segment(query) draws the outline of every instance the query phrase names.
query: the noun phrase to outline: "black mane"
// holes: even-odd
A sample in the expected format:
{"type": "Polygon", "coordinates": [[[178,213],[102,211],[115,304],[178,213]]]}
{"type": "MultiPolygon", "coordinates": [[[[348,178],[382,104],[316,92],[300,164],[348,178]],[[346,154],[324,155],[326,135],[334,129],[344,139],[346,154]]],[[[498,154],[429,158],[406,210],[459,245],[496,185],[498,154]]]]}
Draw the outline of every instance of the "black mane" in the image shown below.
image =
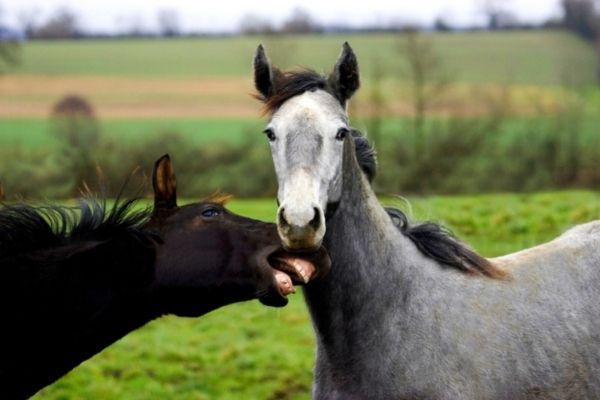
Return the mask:
{"type": "MultiPolygon", "coordinates": [[[[485,258],[480,255],[456,238],[451,231],[439,224],[432,222],[428,222],[412,225],[405,213],[395,208],[387,207],[386,211],[399,230],[413,242],[424,255],[446,266],[454,268],[466,273],[480,274],[493,278],[503,278],[506,274],[495,267],[485,258]]],[[[359,130],[352,129],[352,135],[354,139],[357,157],[360,167],[371,182],[376,172],[376,166],[375,151],[359,130]]]]}
{"type": "Polygon", "coordinates": [[[151,210],[145,209],[135,210],[136,200],[122,201],[118,199],[110,209],[104,200],[89,199],[82,200],[78,207],[69,207],[52,205],[36,206],[25,204],[4,205],[0,210],[0,264],[12,258],[36,258],[36,254],[43,253],[54,260],[90,251],[100,246],[105,246],[111,243],[117,246],[139,244],[148,249],[156,239],[152,233],[144,229],[144,225],[149,219],[151,210]]]}
{"type": "Polygon", "coordinates": [[[476,253],[476,252],[460,241],[446,228],[439,224],[433,222],[429,222],[413,225],[409,223],[408,218],[400,209],[387,207],[386,211],[400,231],[411,240],[424,255],[435,260],[443,265],[457,269],[465,273],[484,275],[493,278],[499,279],[505,276],[504,272],[496,268],[485,258],[476,253]]]}
{"type": "Polygon", "coordinates": [[[374,149],[360,131],[354,128],[351,128],[351,134],[354,140],[355,150],[356,156],[361,169],[366,175],[369,181],[372,182],[376,175],[377,169],[377,161],[376,152],[374,149]]]}
{"type": "Polygon", "coordinates": [[[140,326],[141,322],[130,317],[137,315],[130,309],[137,304],[128,299],[138,299],[150,286],[154,279],[154,263],[156,255],[155,235],[143,227],[150,217],[150,210],[135,210],[136,200],[118,201],[108,208],[103,200],[85,200],[77,208],[52,205],[38,207],[26,204],[4,205],[0,209],[0,310],[4,323],[0,336],[3,345],[0,360],[0,398],[26,398],[122,336],[113,328],[122,323],[131,331],[140,326]],[[128,318],[120,322],[118,318],[128,318]]]}

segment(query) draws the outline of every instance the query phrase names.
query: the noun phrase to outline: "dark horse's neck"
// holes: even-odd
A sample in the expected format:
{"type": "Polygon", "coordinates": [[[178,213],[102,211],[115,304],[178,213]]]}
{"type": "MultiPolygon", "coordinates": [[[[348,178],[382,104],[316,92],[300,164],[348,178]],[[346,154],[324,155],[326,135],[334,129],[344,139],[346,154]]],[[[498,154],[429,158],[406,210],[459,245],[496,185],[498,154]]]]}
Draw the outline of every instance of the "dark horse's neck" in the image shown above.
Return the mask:
{"type": "Polygon", "coordinates": [[[152,284],[153,276],[154,249],[142,241],[124,234],[107,240],[73,243],[47,250],[43,249],[12,256],[0,258],[2,273],[0,296],[0,310],[3,320],[3,327],[0,331],[0,398],[13,399],[27,398],[109,345],[158,316],[153,306],[152,284]]]}
{"type": "Polygon", "coordinates": [[[28,332],[18,338],[12,338],[11,349],[5,351],[2,360],[0,376],[0,398],[14,399],[27,398],[64,375],[108,346],[155,318],[156,315],[147,312],[143,298],[124,298],[114,295],[97,304],[98,309],[83,326],[76,324],[69,324],[62,316],[54,315],[56,319],[42,318],[27,327],[28,332]]]}

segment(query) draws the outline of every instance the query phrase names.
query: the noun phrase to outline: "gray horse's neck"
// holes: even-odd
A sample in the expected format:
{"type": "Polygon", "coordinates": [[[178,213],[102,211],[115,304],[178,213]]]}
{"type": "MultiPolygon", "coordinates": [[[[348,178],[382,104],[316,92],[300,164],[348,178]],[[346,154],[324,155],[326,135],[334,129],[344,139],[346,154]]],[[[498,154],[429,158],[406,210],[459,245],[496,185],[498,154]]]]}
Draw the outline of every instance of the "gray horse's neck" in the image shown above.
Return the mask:
{"type": "Polygon", "coordinates": [[[320,281],[313,283],[305,288],[305,294],[322,351],[330,352],[329,358],[355,356],[359,346],[353,345],[367,342],[382,332],[376,332],[380,322],[386,320],[390,307],[386,302],[392,295],[395,299],[393,310],[397,318],[401,315],[402,299],[406,299],[418,274],[412,266],[421,257],[412,242],[399,231],[378,201],[368,182],[360,170],[353,154],[345,151],[342,196],[339,207],[334,216],[328,222],[324,243],[330,254],[333,263],[330,273],[320,281]]]}
{"type": "Polygon", "coordinates": [[[306,286],[305,294],[317,335],[317,355],[313,393],[315,399],[504,399],[561,398],[600,399],[600,384],[597,378],[600,369],[599,350],[600,313],[596,299],[600,285],[597,225],[581,228],[552,243],[505,258],[503,263],[512,262],[514,281],[496,280],[464,274],[452,269],[445,269],[436,261],[421,254],[412,241],[397,229],[374,195],[346,146],[344,150],[343,185],[340,207],[328,222],[325,243],[333,261],[330,274],[306,286]]]}

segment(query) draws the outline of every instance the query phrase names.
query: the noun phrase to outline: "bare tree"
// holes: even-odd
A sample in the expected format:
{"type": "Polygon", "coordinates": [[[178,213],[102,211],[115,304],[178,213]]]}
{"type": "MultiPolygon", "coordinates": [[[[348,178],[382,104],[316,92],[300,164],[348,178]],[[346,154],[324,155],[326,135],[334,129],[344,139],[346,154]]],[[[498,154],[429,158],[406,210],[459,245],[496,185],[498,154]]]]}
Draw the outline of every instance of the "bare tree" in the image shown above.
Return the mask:
{"type": "Polygon", "coordinates": [[[54,13],[47,21],[34,31],[34,37],[50,39],[56,39],[73,38],[78,35],[78,19],[75,13],[66,8],[61,8],[54,13]]]}
{"type": "Polygon", "coordinates": [[[293,55],[297,50],[297,41],[294,36],[274,35],[266,35],[262,40],[263,43],[269,51],[269,55],[274,64],[284,67],[292,65],[293,55]]]}
{"type": "Polygon", "coordinates": [[[571,30],[586,40],[593,41],[600,35],[600,17],[597,9],[600,5],[600,1],[588,0],[562,0],[562,4],[564,16],[564,24],[566,28],[571,30]]]}
{"type": "Polygon", "coordinates": [[[408,78],[411,90],[411,97],[413,112],[413,130],[415,137],[415,154],[419,154],[424,150],[423,139],[427,111],[430,107],[446,90],[450,82],[448,74],[441,57],[434,47],[432,40],[412,28],[403,33],[398,47],[407,64],[406,74],[408,78]]]}
{"type": "Polygon", "coordinates": [[[159,32],[161,36],[166,37],[174,37],[180,35],[180,25],[179,16],[176,10],[170,9],[163,9],[158,11],[157,20],[159,28],[159,32]]]}
{"type": "Polygon", "coordinates": [[[566,28],[574,32],[584,39],[593,43],[596,49],[596,53],[598,58],[598,80],[600,83],[600,0],[562,0],[562,4],[564,16],[563,23],[566,28]]]}
{"type": "Polygon", "coordinates": [[[506,9],[507,0],[481,0],[481,9],[485,16],[486,16],[488,29],[493,30],[511,28],[517,26],[518,22],[516,16],[511,12],[506,9]]]}
{"type": "Polygon", "coordinates": [[[451,24],[445,17],[440,15],[434,21],[434,30],[438,31],[439,32],[445,32],[452,31],[452,28],[453,29],[451,24]]]}
{"type": "Polygon", "coordinates": [[[387,109],[387,101],[383,89],[384,71],[379,60],[375,58],[372,63],[373,67],[370,82],[370,89],[368,93],[368,100],[370,104],[371,111],[367,125],[369,137],[376,146],[381,146],[382,132],[382,125],[385,113],[387,109]]]}
{"type": "Polygon", "coordinates": [[[321,30],[317,23],[309,13],[305,10],[301,8],[295,8],[288,19],[284,21],[281,30],[284,33],[308,33],[317,32],[321,30]]]}
{"type": "Polygon", "coordinates": [[[51,133],[58,139],[63,165],[67,166],[68,170],[73,172],[74,181],[72,182],[71,195],[77,196],[80,187],[88,183],[96,177],[96,168],[93,159],[100,141],[100,129],[91,104],[84,98],[78,95],[67,95],[54,105],[51,114],[51,133]]]}
{"type": "Polygon", "coordinates": [[[119,28],[119,32],[123,35],[133,37],[140,37],[149,36],[149,33],[142,16],[138,14],[128,14],[126,15],[121,15],[117,17],[116,22],[119,28]]]}
{"type": "Polygon", "coordinates": [[[271,34],[275,32],[273,25],[268,19],[258,15],[249,13],[251,14],[245,14],[240,20],[239,25],[239,29],[242,34],[250,35],[263,34],[271,34]]]}
{"type": "Polygon", "coordinates": [[[39,24],[40,10],[35,7],[20,9],[17,15],[17,19],[21,29],[27,38],[32,38],[39,24]]]}

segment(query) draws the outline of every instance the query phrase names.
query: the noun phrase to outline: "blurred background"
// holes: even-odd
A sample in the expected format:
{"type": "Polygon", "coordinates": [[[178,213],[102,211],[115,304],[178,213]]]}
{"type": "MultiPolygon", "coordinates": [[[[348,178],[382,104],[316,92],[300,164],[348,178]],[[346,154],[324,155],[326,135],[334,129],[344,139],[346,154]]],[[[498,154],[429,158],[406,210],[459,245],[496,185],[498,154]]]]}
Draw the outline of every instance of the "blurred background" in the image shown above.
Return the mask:
{"type": "Polygon", "coordinates": [[[260,116],[260,105],[253,97],[251,60],[258,43],[264,43],[273,62],[282,67],[309,66],[325,73],[331,69],[344,40],[349,40],[359,58],[363,86],[349,106],[353,124],[369,136],[378,149],[381,168],[375,186],[381,193],[474,193],[600,187],[600,141],[597,128],[600,117],[600,32],[597,0],[462,1],[428,0],[419,9],[376,2],[350,8],[332,3],[323,11],[315,0],[300,7],[285,5],[271,10],[267,1],[254,6],[228,1],[219,6],[190,5],[186,2],[100,2],[86,1],[67,7],[59,1],[0,0],[0,72],[0,178],[8,196],[66,198],[76,194],[83,181],[95,182],[98,166],[116,187],[138,165],[146,172],[155,158],[167,151],[174,154],[184,196],[202,196],[218,188],[243,197],[272,196],[276,190],[266,143],[260,132],[266,120],[260,116]]]}
{"type": "MultiPolygon", "coordinates": [[[[70,201],[85,182],[96,188],[99,172],[110,185],[109,194],[117,192],[137,166],[141,171],[130,179],[132,188],[147,181],[154,160],[168,151],[174,159],[180,195],[191,200],[220,190],[236,194],[232,209],[261,219],[274,220],[276,183],[267,143],[261,132],[266,122],[259,102],[253,99],[252,58],[257,45],[263,42],[272,61],[279,67],[310,67],[325,73],[330,71],[345,40],[352,45],[360,62],[362,87],[350,103],[351,124],[367,134],[378,150],[379,170],[374,186],[384,200],[411,212],[413,218],[440,220],[486,255],[493,256],[548,240],[571,225],[600,217],[600,0],[422,0],[416,3],[373,0],[356,4],[338,1],[269,2],[220,1],[218,5],[180,0],[126,1],[0,0],[0,180],[6,199],[70,201]],[[410,197],[413,206],[385,197],[397,194],[410,197]]],[[[301,298],[295,298],[286,310],[276,311],[252,303],[233,306],[197,321],[167,319],[150,325],[123,340],[37,396],[43,398],[305,399],[309,398],[314,344],[310,325],[301,298]]]]}

